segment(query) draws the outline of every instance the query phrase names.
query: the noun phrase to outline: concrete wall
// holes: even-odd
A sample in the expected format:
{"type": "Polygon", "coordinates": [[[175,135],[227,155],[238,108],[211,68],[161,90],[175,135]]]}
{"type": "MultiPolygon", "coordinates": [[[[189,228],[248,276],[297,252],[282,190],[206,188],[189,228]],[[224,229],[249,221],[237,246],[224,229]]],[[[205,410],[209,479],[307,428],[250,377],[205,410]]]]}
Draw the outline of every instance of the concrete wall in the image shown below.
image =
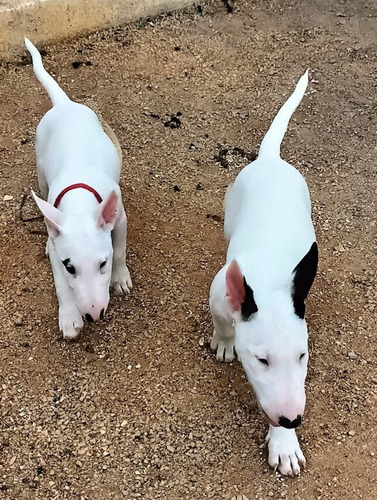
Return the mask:
{"type": "Polygon", "coordinates": [[[180,9],[194,4],[196,0],[2,0],[0,4],[0,59],[11,59],[24,51],[23,36],[28,36],[35,43],[43,41],[54,41],[99,29],[134,21],[140,18],[154,16],[164,12],[180,9]]]}

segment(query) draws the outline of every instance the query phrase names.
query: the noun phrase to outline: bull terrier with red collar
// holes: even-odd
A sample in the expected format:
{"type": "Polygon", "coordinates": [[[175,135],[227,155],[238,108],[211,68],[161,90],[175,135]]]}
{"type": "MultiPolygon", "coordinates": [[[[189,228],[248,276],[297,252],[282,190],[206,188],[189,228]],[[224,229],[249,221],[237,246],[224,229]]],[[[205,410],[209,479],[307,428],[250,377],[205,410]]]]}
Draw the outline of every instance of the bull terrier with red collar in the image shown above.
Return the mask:
{"type": "Polygon", "coordinates": [[[26,37],[25,44],[32,57],[34,73],[50,97],[53,107],[41,119],[36,132],[36,157],[39,188],[43,199],[31,192],[44,217],[48,233],[46,251],[50,258],[59,305],[59,326],[64,338],[75,338],[83,326],[83,318],[90,322],[102,319],[108,306],[110,284],[117,295],[128,292],[132,286],[129,270],[126,265],[126,242],[127,220],[118,183],[121,165],[120,150],[104,131],[98,118],[90,108],[72,101],[43,67],[40,53],[26,37]]]}
{"type": "Polygon", "coordinates": [[[295,431],[301,421],[305,405],[305,383],[308,359],[308,336],[305,318],[305,301],[315,277],[318,259],[318,251],[311,216],[311,203],[307,185],[302,175],[280,157],[280,146],[291,116],[303,97],[308,83],[308,71],[299,80],[293,93],[279,111],[261,144],[258,158],[240,172],[226,195],[224,226],[225,235],[229,242],[225,265],[214,278],[210,291],[210,305],[214,326],[211,348],[216,351],[217,360],[232,362],[236,353],[254,390],[258,403],[267,417],[270,425],[266,440],[268,444],[268,459],[270,466],[287,475],[297,475],[305,461],[295,431]]]}

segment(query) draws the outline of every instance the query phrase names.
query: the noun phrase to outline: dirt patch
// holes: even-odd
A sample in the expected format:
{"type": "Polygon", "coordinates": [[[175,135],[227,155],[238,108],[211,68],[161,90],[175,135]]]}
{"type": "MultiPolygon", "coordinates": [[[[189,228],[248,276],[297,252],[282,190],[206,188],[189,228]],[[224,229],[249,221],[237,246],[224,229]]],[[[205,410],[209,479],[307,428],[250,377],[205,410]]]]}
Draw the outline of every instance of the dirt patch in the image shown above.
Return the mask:
{"type": "MultiPolygon", "coordinates": [[[[375,132],[376,128],[376,3],[292,0],[284,2],[246,1],[208,2],[186,12],[99,33],[56,46],[45,46],[44,63],[71,97],[81,102],[94,101],[118,136],[123,149],[122,191],[129,218],[129,262],[135,288],[129,298],[112,297],[105,323],[87,326],[78,342],[63,342],[57,330],[57,306],[49,263],[44,256],[45,235],[30,232],[44,230],[41,219],[21,223],[18,214],[22,198],[37,186],[34,159],[34,134],[37,123],[50,104],[26,60],[0,66],[1,122],[0,166],[1,304],[0,370],[1,396],[0,421],[0,496],[9,499],[123,499],[175,500],[230,499],[241,492],[251,499],[284,498],[302,500],[374,498],[376,487],[376,206],[375,132]],[[306,68],[311,68],[309,90],[291,122],[281,153],[306,177],[313,201],[313,212],[320,252],[320,268],[308,305],[311,356],[307,386],[307,411],[298,435],[309,464],[299,479],[282,478],[267,467],[266,451],[260,448],[267,429],[239,363],[218,364],[207,346],[212,329],[207,301],[210,282],[224,261],[225,244],[222,238],[222,206],[226,188],[257,148],[271,120],[306,68]],[[218,161],[220,151],[227,168],[218,161]]],[[[22,210],[26,218],[39,216],[28,197],[22,210]]]]}

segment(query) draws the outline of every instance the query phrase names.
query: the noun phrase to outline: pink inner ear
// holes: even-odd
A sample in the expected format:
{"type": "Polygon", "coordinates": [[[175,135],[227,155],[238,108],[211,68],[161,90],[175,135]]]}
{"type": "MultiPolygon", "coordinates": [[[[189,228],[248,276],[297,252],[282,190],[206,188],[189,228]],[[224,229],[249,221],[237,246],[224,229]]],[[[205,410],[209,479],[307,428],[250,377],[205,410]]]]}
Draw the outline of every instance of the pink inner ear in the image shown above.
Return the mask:
{"type": "Polygon", "coordinates": [[[226,295],[229,304],[231,308],[232,312],[236,312],[240,311],[245,298],[245,293],[244,278],[240,268],[236,260],[233,260],[230,264],[226,272],[226,295]]]}
{"type": "Polygon", "coordinates": [[[117,196],[115,192],[116,191],[112,191],[103,206],[100,214],[104,223],[107,224],[114,224],[116,217],[117,213],[116,209],[117,205],[117,196]]]}
{"type": "Polygon", "coordinates": [[[40,198],[31,190],[32,195],[38,207],[44,216],[47,229],[50,236],[54,238],[58,236],[60,231],[60,227],[62,224],[62,212],[46,201],[40,198]]]}

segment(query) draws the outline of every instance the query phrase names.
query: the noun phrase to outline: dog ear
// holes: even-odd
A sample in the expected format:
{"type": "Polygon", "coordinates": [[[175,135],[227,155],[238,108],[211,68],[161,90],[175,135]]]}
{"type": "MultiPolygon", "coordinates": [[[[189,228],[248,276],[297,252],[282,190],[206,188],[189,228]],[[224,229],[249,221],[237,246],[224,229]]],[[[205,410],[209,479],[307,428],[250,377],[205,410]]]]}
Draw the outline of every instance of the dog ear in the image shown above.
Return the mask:
{"type": "Polygon", "coordinates": [[[44,216],[46,226],[49,236],[53,239],[57,237],[60,234],[60,230],[62,223],[63,216],[62,212],[46,201],[40,198],[31,190],[32,195],[39,209],[44,216]]]}
{"type": "Polygon", "coordinates": [[[240,313],[243,320],[246,321],[250,318],[250,316],[258,311],[258,308],[255,302],[253,292],[249,285],[247,283],[236,260],[233,260],[230,264],[226,272],[226,298],[233,313],[240,313]]]}
{"type": "Polygon", "coordinates": [[[315,241],[308,252],[299,263],[293,271],[294,276],[292,286],[292,297],[295,314],[303,320],[305,313],[305,300],[313,283],[316,274],[318,262],[318,247],[315,241]]]}
{"type": "Polygon", "coordinates": [[[98,212],[97,219],[97,223],[98,227],[105,229],[112,230],[114,226],[117,215],[117,207],[118,197],[114,190],[112,190],[109,196],[105,201],[101,203],[98,212]]]}

